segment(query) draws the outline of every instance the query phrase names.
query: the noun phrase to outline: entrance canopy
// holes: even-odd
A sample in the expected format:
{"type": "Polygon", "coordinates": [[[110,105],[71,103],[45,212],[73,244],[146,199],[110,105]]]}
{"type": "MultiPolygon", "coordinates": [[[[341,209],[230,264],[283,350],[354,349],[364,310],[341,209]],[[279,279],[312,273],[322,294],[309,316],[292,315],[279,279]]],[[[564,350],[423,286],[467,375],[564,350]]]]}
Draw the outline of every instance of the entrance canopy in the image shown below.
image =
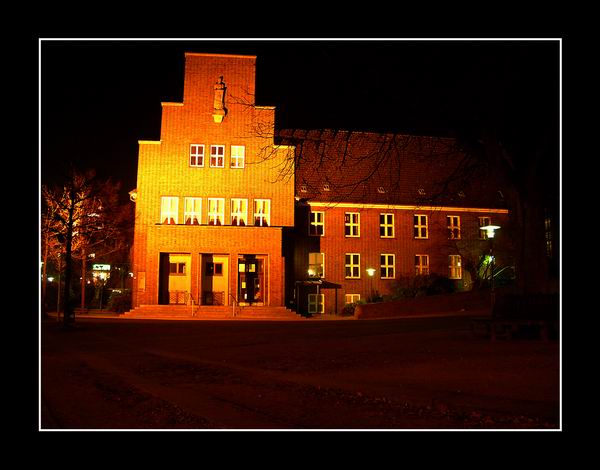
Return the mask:
{"type": "Polygon", "coordinates": [[[321,279],[310,279],[306,280],[302,280],[296,281],[296,285],[307,286],[317,286],[322,289],[340,289],[342,286],[338,284],[328,281],[321,279]]]}

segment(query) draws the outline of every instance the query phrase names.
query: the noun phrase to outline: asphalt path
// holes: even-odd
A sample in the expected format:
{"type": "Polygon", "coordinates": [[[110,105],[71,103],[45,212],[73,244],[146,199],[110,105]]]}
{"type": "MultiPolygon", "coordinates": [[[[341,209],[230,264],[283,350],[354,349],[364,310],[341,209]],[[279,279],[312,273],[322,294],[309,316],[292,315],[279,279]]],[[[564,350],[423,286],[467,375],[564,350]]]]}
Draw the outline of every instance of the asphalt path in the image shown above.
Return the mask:
{"type": "Polygon", "coordinates": [[[468,316],[383,320],[282,322],[260,321],[179,321],[100,319],[78,319],[73,329],[65,331],[54,319],[41,322],[40,383],[40,430],[83,429],[298,430],[419,429],[560,429],[560,346],[557,340],[524,339],[495,341],[471,334],[468,316]]]}

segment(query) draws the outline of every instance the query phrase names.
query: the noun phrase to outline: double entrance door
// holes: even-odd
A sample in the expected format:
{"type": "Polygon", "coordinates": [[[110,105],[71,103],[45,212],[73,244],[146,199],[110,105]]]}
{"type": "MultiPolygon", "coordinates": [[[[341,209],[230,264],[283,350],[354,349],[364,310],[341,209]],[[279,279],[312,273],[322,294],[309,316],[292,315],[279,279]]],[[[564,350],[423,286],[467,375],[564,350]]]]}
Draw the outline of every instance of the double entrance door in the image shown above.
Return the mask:
{"type": "Polygon", "coordinates": [[[265,305],[266,299],[266,284],[265,280],[264,259],[260,258],[255,255],[241,255],[238,260],[238,301],[240,305],[265,305]]]}

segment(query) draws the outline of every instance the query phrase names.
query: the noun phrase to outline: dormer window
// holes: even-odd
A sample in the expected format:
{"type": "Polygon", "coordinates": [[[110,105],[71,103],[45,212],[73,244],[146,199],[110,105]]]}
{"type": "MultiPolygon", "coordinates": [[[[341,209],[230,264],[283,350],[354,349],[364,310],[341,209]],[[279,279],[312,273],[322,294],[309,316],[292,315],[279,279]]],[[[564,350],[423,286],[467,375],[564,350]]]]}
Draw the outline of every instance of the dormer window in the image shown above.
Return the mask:
{"type": "Polygon", "coordinates": [[[421,188],[418,189],[418,194],[422,196],[424,196],[426,194],[425,189],[421,188]]]}
{"type": "Polygon", "coordinates": [[[384,187],[383,186],[379,186],[377,189],[378,193],[383,194],[386,192],[384,187]]]}
{"type": "Polygon", "coordinates": [[[323,190],[326,191],[330,191],[330,185],[329,183],[325,183],[323,187],[323,190]]]}
{"type": "Polygon", "coordinates": [[[301,184],[300,191],[301,192],[305,192],[303,193],[307,192],[307,185],[303,184],[302,186],[301,184]]]}

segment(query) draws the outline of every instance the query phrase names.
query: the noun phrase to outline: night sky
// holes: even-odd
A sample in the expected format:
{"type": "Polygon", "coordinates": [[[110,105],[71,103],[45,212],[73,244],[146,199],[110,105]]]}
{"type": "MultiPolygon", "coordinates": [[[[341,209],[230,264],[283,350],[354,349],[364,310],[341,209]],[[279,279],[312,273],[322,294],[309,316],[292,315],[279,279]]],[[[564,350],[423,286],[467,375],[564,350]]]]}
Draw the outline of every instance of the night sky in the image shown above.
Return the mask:
{"type": "Polygon", "coordinates": [[[460,132],[475,132],[482,126],[494,126],[505,138],[521,144],[542,139],[558,144],[559,80],[559,40],[419,41],[412,40],[330,41],[297,40],[293,41],[212,41],[94,40],[66,41],[44,40],[41,44],[41,183],[59,181],[71,161],[80,169],[95,168],[101,177],[122,181],[125,194],[136,186],[138,140],[159,140],[162,101],[183,101],[184,52],[196,52],[257,55],[256,105],[276,106],[276,127],[317,129],[324,128],[407,133],[430,135],[453,135],[460,132]]]}

